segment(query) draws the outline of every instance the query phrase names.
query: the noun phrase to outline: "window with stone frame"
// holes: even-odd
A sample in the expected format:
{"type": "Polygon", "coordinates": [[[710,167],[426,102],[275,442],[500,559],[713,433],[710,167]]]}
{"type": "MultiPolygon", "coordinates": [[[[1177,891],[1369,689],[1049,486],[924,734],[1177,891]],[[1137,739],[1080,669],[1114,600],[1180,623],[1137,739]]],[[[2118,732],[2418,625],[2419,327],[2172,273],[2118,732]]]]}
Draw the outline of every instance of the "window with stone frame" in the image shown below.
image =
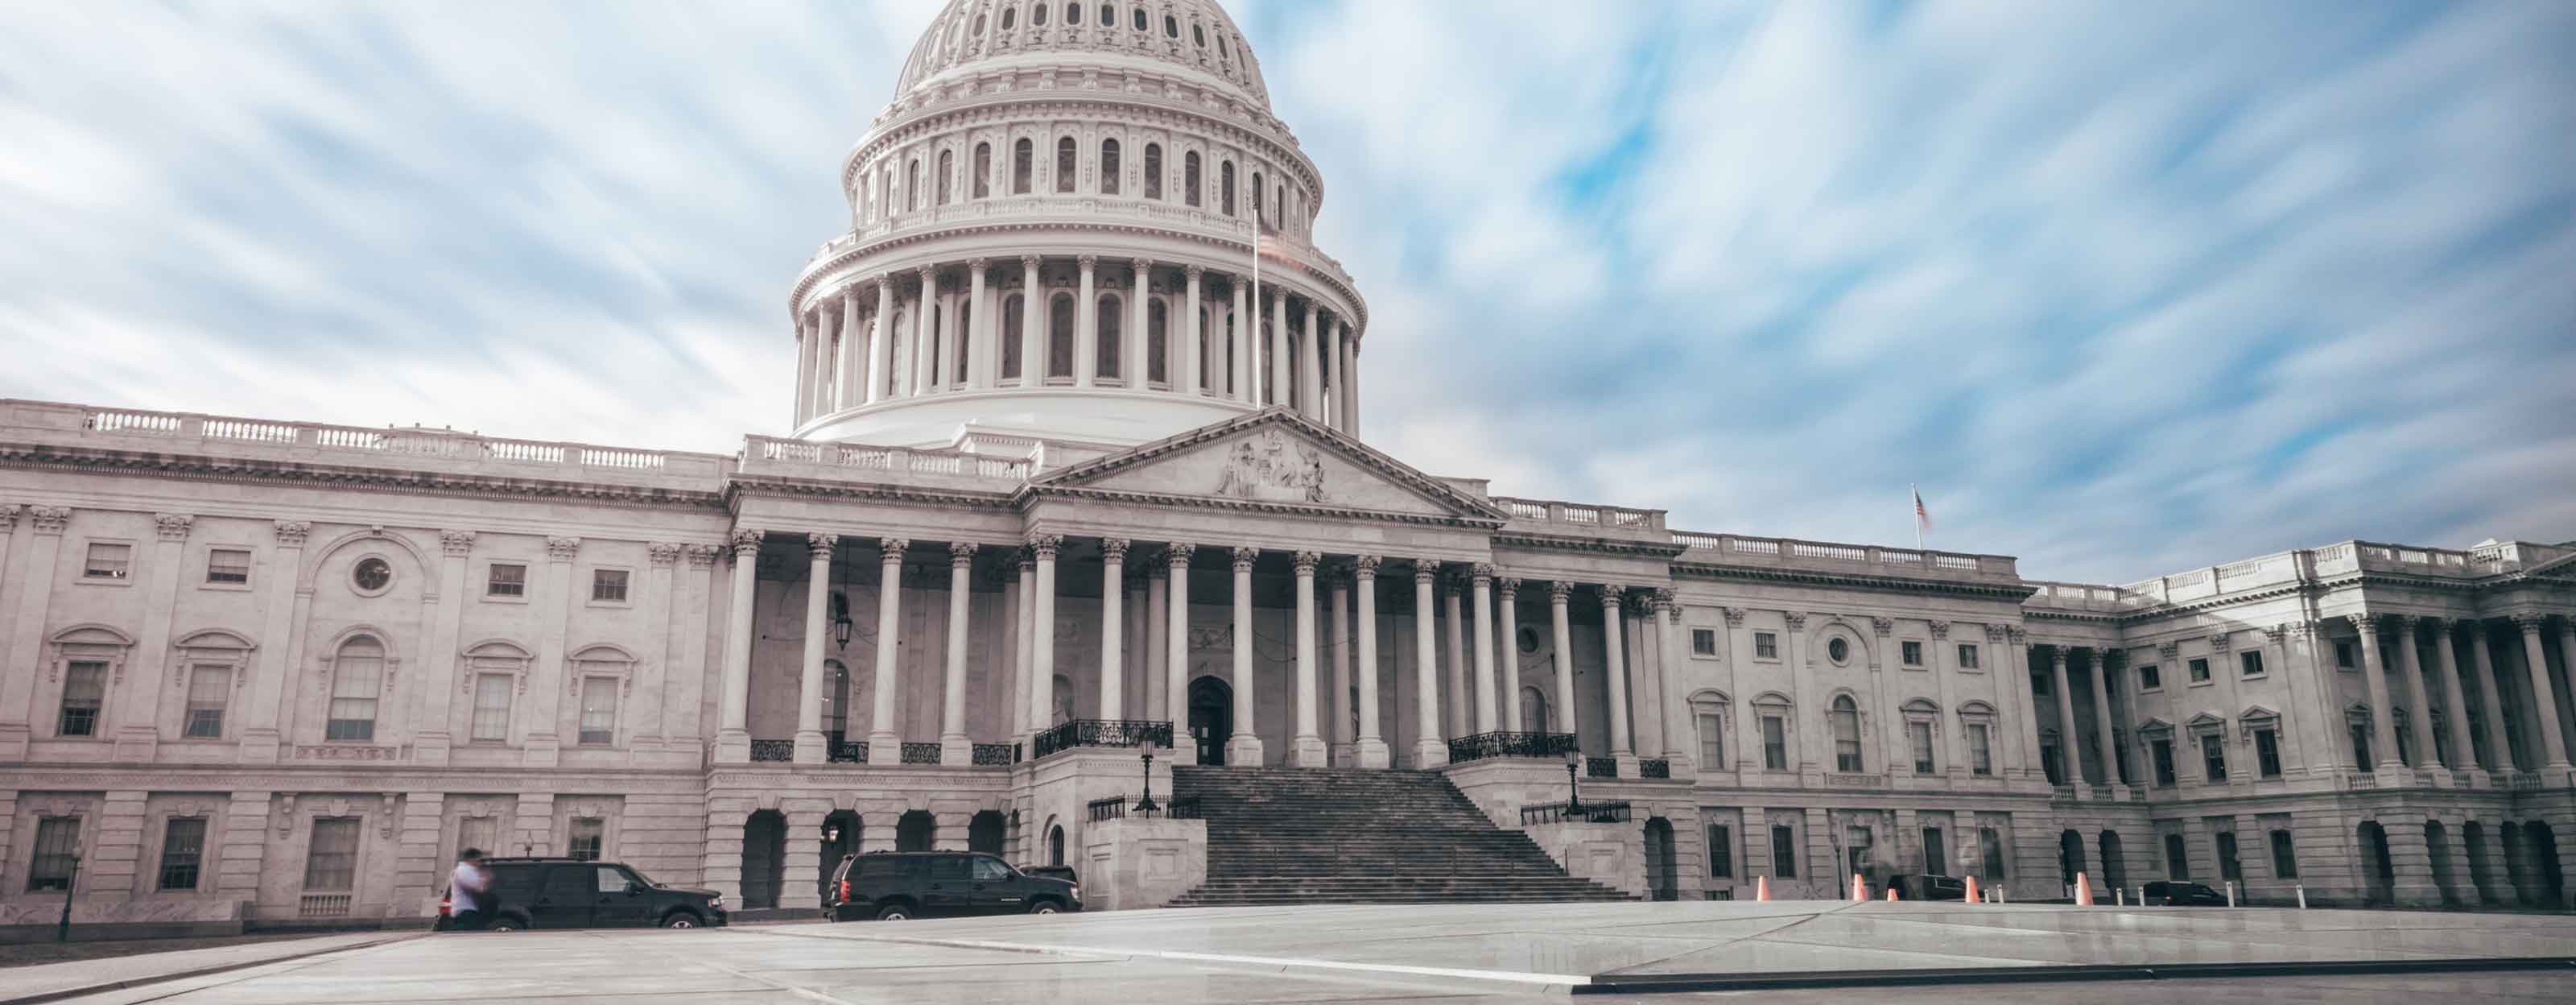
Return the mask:
{"type": "Polygon", "coordinates": [[[205,582],[212,584],[246,584],[249,580],[252,562],[250,550],[217,548],[209,551],[205,582]]]}
{"type": "Polygon", "coordinates": [[[1948,861],[1946,832],[1938,826],[1922,826],[1920,830],[1920,849],[1923,873],[1934,876],[1947,876],[1948,861]]]}
{"type": "Polygon", "coordinates": [[[2209,660],[2205,658],[2192,658],[2187,662],[2189,682],[2194,685],[2211,683],[2212,677],[2209,660]]]}
{"type": "Polygon", "coordinates": [[[1754,634],[1754,653],[1756,658],[1770,660],[1779,658],[1777,633],[1762,631],[1754,634]]]}
{"type": "Polygon", "coordinates": [[[2212,834],[2220,876],[2224,880],[2241,884],[2243,880],[2238,844],[2233,831],[2221,830],[2212,834]]]}
{"type": "Polygon", "coordinates": [[[382,691],[386,652],[381,642],[371,636],[359,635],[344,641],[331,660],[331,688],[324,739],[335,741],[368,741],[374,738],[379,701],[382,691]]]}
{"type": "Polygon", "coordinates": [[[935,204],[941,206],[949,205],[953,197],[954,154],[953,150],[943,149],[939,153],[937,159],[935,190],[935,204]]]}
{"type": "Polygon", "coordinates": [[[622,569],[594,569],[591,596],[593,602],[622,604],[628,602],[629,571],[622,569]]]}
{"type": "Polygon", "coordinates": [[[2003,840],[1997,827],[1979,827],[1978,832],[1979,847],[1983,860],[1982,877],[1989,882],[2008,879],[2007,862],[2003,840]]]}
{"type": "Polygon", "coordinates": [[[2185,840],[2180,834],[2167,833],[2162,839],[2169,878],[2176,880],[2186,880],[2191,877],[2185,840]]]}
{"type": "Polygon", "coordinates": [[[1159,201],[1163,198],[1162,174],[1163,166],[1162,147],[1160,143],[1149,142],[1144,146],[1142,166],[1142,194],[1145,199],[1159,201]]]}
{"type": "Polygon", "coordinates": [[[2358,770],[2366,773],[2373,771],[2374,761],[2371,748],[2371,726],[2366,718],[2359,721],[2348,721],[2347,735],[2358,770]]]}
{"type": "Polygon", "coordinates": [[[1694,720],[1700,765],[1711,770],[1719,770],[1725,764],[1723,728],[1724,714],[1719,706],[1694,702],[1694,720]]]}
{"type": "Polygon", "coordinates": [[[1202,206],[1201,191],[1201,156],[1195,151],[1186,151],[1184,155],[1184,167],[1183,190],[1185,205],[1192,207],[1202,206]]]}
{"type": "Polygon", "coordinates": [[[1767,714],[1761,717],[1761,726],[1763,737],[1765,770],[1784,771],[1790,769],[1786,755],[1785,730],[1786,716],[1782,714],[1767,714]]]}
{"type": "Polygon", "coordinates": [[[2223,732],[2202,732],[2195,738],[2201,750],[2204,764],[2204,780],[2211,784],[2224,784],[2227,779],[2225,745],[2223,732]]]}
{"type": "Polygon", "coordinates": [[[990,141],[976,143],[972,159],[972,177],[970,187],[971,198],[980,200],[989,197],[990,193],[992,150],[990,141]]]}
{"type": "Polygon", "coordinates": [[[1705,825],[1708,875],[1713,878],[1730,878],[1734,876],[1733,846],[1730,827],[1725,824],[1712,823],[1705,825]]]}
{"type": "Polygon", "coordinates": [[[568,857],[578,861],[596,861],[601,858],[605,827],[605,819],[594,817],[578,817],[570,820],[566,845],[568,857]]]}
{"type": "Polygon", "coordinates": [[[1958,666],[1960,670],[1981,670],[1981,647],[1975,643],[1958,643],[1956,647],[1958,666]]]}
{"type": "Polygon", "coordinates": [[[1101,141],[1098,156],[1100,175],[1100,194],[1114,195],[1120,193],[1122,167],[1120,161],[1121,146],[1116,138],[1105,138],[1101,141]]]}
{"type": "Polygon", "coordinates": [[[2161,787],[2170,787],[2176,784],[2175,762],[2172,743],[2169,737],[2160,736],[2149,739],[2149,744],[2155,775],[2155,784],[2161,787]]]}
{"type": "Polygon", "coordinates": [[[359,819],[354,817],[325,817],[313,819],[302,890],[308,893],[345,893],[353,889],[359,838],[359,819]]]}
{"type": "Polygon", "coordinates": [[[70,661],[66,668],[60,702],[57,737],[88,737],[97,735],[101,719],[108,668],[106,661],[70,661]]]}
{"type": "Polygon", "coordinates": [[[1156,384],[1168,384],[1170,377],[1168,371],[1169,356],[1168,317],[1168,306],[1161,297],[1152,297],[1147,300],[1146,381],[1156,384]]]}
{"type": "Polygon", "coordinates": [[[2278,731],[2276,727],[2263,726],[2254,729],[2253,734],[2257,756],[2259,775],[2264,778],[2279,778],[2282,774],[2282,764],[2279,751],[2278,731]]]}
{"type": "Polygon", "coordinates": [[[1921,667],[1924,663],[1924,647],[1922,642],[1918,640],[1901,640],[1900,645],[1901,665],[1908,667],[1921,667]]]}
{"type": "Polygon", "coordinates": [[[1770,845],[1772,861],[1771,875],[1775,878],[1796,878],[1799,874],[1797,868],[1797,849],[1795,829],[1788,825],[1773,825],[1770,829],[1770,845]]]}
{"type": "Polygon", "coordinates": [[[480,815],[459,818],[457,852],[470,848],[486,852],[496,852],[500,833],[500,822],[497,816],[480,815]]]}
{"type": "Polygon", "coordinates": [[[1907,733],[1913,756],[1915,773],[1928,775],[1936,771],[1934,759],[1931,722],[1917,720],[1907,722],[1907,733]]]}
{"type": "Polygon", "coordinates": [[[1123,298],[1116,294],[1104,293],[1098,296],[1095,305],[1095,378],[1117,380],[1123,378],[1121,353],[1125,312],[1123,298]]]}
{"type": "Polygon", "coordinates": [[[208,821],[206,817],[169,817],[165,822],[156,889],[165,891],[198,889],[208,821]]]}
{"type": "Polygon", "coordinates": [[[2358,661],[2354,643],[2350,641],[2339,640],[2334,643],[2336,664],[2339,669],[2349,670],[2358,668],[2358,661]]]}
{"type": "Polygon", "coordinates": [[[190,666],[182,735],[187,738],[200,739],[220,738],[223,734],[224,718],[233,684],[234,668],[229,664],[201,663],[190,666]]]}
{"type": "Polygon", "coordinates": [[[488,568],[486,595],[492,597],[524,597],[526,590],[526,568],[525,564],[493,562],[488,568]]]}
{"type": "Polygon", "coordinates": [[[906,161],[904,189],[904,206],[906,212],[917,212],[922,206],[921,180],[922,166],[918,157],[906,161]]]}
{"type": "Polygon", "coordinates": [[[2161,690],[2160,668],[2155,664],[2143,664],[2136,669],[2141,692],[2153,692],[2161,690]]]}
{"type": "Polygon", "coordinates": [[[1828,717],[1835,743],[1837,772],[1856,773],[1863,771],[1865,763],[1862,750],[1859,715],[1856,704],[1849,695],[1833,698],[1828,717]]]}
{"type": "Polygon", "coordinates": [[[1058,292],[1051,298],[1048,331],[1047,379],[1070,381],[1074,375],[1075,323],[1075,298],[1071,293],[1058,292]]]}
{"type": "Polygon", "coordinates": [[[1990,742],[1990,729],[1986,723],[1973,722],[1966,725],[1966,736],[1970,750],[1971,774],[1979,776],[1992,776],[1993,770],[1990,742]]]}
{"type": "Polygon", "coordinates": [[[1030,194],[1032,186],[1033,160],[1033,140],[1026,138],[1021,138],[1014,143],[1011,191],[1015,194],[1030,194]]]}
{"type": "Polygon", "coordinates": [[[614,739],[620,681],[614,677],[586,676],[581,680],[578,743],[587,746],[610,745],[614,739]]]}
{"type": "Polygon", "coordinates": [[[1059,139],[1056,146],[1055,173],[1055,192],[1062,194],[1075,193],[1077,170],[1077,143],[1074,138],[1067,136],[1059,139]]]}
{"type": "Polygon", "coordinates": [[[33,844],[27,891],[67,890],[71,884],[74,871],[74,857],[80,853],[81,818],[75,815],[39,817],[33,844]]]}
{"type": "Polygon", "coordinates": [[[2297,860],[2292,833],[2286,829],[2273,829],[2268,834],[2274,875],[2277,879],[2294,879],[2298,877],[2297,860]]]}
{"type": "Polygon", "coordinates": [[[2259,678],[2265,676],[2266,672],[2262,651],[2254,649],[2238,651],[2241,678],[2259,678]]]}
{"type": "Polygon", "coordinates": [[[1221,213],[1230,217],[1236,215],[1236,179],[1235,166],[1231,160],[1220,161],[1219,180],[1220,188],[1219,201],[1221,213]]]}
{"type": "Polygon", "coordinates": [[[1716,630],[1709,628],[1692,628],[1691,633],[1691,652],[1694,657],[1717,657],[1719,653],[1716,630]]]}
{"type": "Polygon", "coordinates": [[[2067,785],[2063,764],[2062,746],[2053,738],[2053,731],[2050,736],[2043,739],[2040,751],[2044,777],[2053,785],[2067,785]]]}

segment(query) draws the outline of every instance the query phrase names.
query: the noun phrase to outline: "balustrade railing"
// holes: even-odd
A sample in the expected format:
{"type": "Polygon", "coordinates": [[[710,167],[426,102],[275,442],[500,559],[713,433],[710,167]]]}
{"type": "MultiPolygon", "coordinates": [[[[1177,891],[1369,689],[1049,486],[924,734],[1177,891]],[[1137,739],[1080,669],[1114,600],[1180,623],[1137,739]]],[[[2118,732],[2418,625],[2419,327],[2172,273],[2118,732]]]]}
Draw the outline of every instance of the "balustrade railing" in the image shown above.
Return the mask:
{"type": "Polygon", "coordinates": [[[974,766],[984,767],[995,766],[1007,766],[1017,762],[1017,745],[1008,743],[978,743],[973,745],[971,761],[974,766]]]}
{"type": "Polygon", "coordinates": [[[903,742],[900,751],[900,763],[908,765],[936,765],[941,763],[941,745],[936,742],[903,742]]]}
{"type": "Polygon", "coordinates": [[[1616,758],[1605,757],[1586,757],[1586,777],[1597,778],[1618,778],[1616,758]]]}
{"type": "Polygon", "coordinates": [[[1645,759],[1640,761],[1640,777],[1647,779],[1671,779],[1670,761],[1666,759],[1645,759]]]}
{"type": "Polygon", "coordinates": [[[299,914],[304,917],[344,917],[351,913],[352,894],[305,894],[300,897],[299,914]]]}
{"type": "Polygon", "coordinates": [[[755,739],[750,742],[750,760],[754,762],[787,762],[793,759],[794,742],[790,740],[768,739],[755,739]]]}
{"type": "Polygon", "coordinates": [[[1563,802],[1526,805],[1520,809],[1523,826],[1556,823],[1625,823],[1631,821],[1631,804],[1624,801],[1609,802],[1588,802],[1577,804],[1563,802]]]}
{"type": "Polygon", "coordinates": [[[1499,757],[1562,758],[1575,750],[1576,739],[1573,733],[1489,732],[1448,740],[1450,762],[1457,763],[1499,757]]]}
{"type": "Polygon", "coordinates": [[[674,458],[681,459],[693,473],[716,474],[724,457],[573,443],[502,439],[445,429],[348,427],[305,422],[285,422],[187,413],[85,410],[81,427],[92,432],[184,438],[287,447],[299,446],[332,451],[355,451],[472,461],[652,471],[666,468],[674,458]]]}
{"type": "Polygon", "coordinates": [[[868,762],[870,749],[867,740],[843,740],[828,740],[826,758],[828,763],[864,764],[868,762]]]}
{"type": "Polygon", "coordinates": [[[1103,747],[1122,748],[1150,744],[1168,747],[1172,746],[1173,728],[1169,721],[1075,719],[1065,722],[1038,735],[1035,741],[1034,758],[1040,758],[1078,747],[1103,747]]]}
{"type": "Polygon", "coordinates": [[[1092,800],[1087,803],[1088,822],[1096,823],[1114,819],[1123,819],[1126,814],[1126,800],[1118,795],[1106,798],[1092,800]]]}

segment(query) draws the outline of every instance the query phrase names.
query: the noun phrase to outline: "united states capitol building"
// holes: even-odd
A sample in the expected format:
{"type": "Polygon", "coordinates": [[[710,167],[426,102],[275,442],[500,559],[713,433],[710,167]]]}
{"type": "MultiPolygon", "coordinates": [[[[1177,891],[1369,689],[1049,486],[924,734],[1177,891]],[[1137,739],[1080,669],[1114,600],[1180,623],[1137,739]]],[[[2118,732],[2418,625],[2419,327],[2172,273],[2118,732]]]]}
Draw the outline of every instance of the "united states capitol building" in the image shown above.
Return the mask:
{"type": "Polygon", "coordinates": [[[2576,546],[2493,540],[2467,549],[2332,542],[2114,585],[2034,581],[2009,557],[1672,527],[1651,501],[1504,497],[1450,457],[1394,458],[1367,445],[1363,388],[1374,328],[1358,282],[1311,239],[1325,180],[1272,109],[1255,53],[1215,0],[952,0],[921,36],[886,107],[838,167],[850,217],[786,288],[780,428],[723,455],[0,399],[0,925],[51,924],[68,894],[78,923],[163,925],[428,916],[457,848],[601,856],[746,907],[803,907],[843,853],[963,847],[1080,869],[1094,907],[1156,906],[1245,867],[1211,841],[1192,786],[1290,768],[1437,773],[1499,830],[1524,832],[1568,874],[1640,897],[1827,897],[1901,873],[1973,874],[2016,899],[2059,898],[2076,871],[2109,888],[2182,877],[2269,902],[2566,905],[2576,814],[2569,656],[2576,653],[2576,546]]]}

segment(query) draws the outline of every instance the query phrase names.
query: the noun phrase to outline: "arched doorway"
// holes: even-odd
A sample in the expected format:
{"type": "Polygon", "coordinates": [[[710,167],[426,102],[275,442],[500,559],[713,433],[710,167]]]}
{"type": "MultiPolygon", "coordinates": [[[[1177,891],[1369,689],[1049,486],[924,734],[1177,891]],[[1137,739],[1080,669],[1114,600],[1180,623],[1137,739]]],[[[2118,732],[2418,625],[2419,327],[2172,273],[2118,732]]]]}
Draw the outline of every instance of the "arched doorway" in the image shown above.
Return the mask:
{"type": "Polygon", "coordinates": [[[2507,880],[2512,892],[2511,902],[2521,906],[2532,906],[2536,900],[2534,873],[2531,867],[2524,829],[2519,825],[2509,822],[2502,825],[2500,832],[2506,863],[2507,880]]]}
{"type": "Polygon", "coordinates": [[[2486,847],[2487,836],[2483,824],[2477,821],[2466,821],[2462,828],[2462,838],[2465,848],[2470,883],[2479,902],[2491,904],[2506,902],[2491,887],[2494,865],[2486,847]]]}
{"type": "Polygon", "coordinates": [[[1062,825],[1050,824],[1047,833],[1047,864],[1057,866],[1065,865],[1065,835],[1062,825]]]}
{"type": "Polygon", "coordinates": [[[1002,814],[994,810],[985,810],[977,813],[970,819],[968,833],[968,851],[999,855],[1004,853],[1005,823],[1002,814]]]}
{"type": "Polygon", "coordinates": [[[2525,835],[2530,847],[2532,863],[2538,879],[2543,906],[2554,910],[2565,907],[2565,884],[2554,837],[2554,831],[2546,822],[2532,821],[2525,825],[2525,835]]]}
{"type": "Polygon", "coordinates": [[[2105,888],[2096,893],[2107,893],[2127,888],[2120,835],[2115,831],[2105,829],[2099,833],[2098,840],[2102,861],[2102,883],[2105,888]]]}
{"type": "Polygon", "coordinates": [[[1233,698],[1231,686],[1214,676],[1202,676],[1193,680],[1189,686],[1188,725],[1197,747],[1197,765],[1224,765],[1226,743],[1232,732],[1231,711],[1233,698]]]}
{"type": "Polygon", "coordinates": [[[858,853],[862,845],[863,820],[855,811],[841,810],[827,816],[820,832],[820,853],[818,857],[817,892],[821,893],[827,890],[841,860],[858,853]]]}
{"type": "Polygon", "coordinates": [[[2087,871],[2085,845],[2079,832],[2070,829],[2061,832],[2059,852],[2062,884],[2071,891],[2078,875],[2087,871]]]}
{"type": "Polygon", "coordinates": [[[1673,827],[1667,819],[1655,816],[1644,824],[1644,848],[1646,877],[1651,899],[1661,901],[1678,900],[1678,896],[1673,827]]]}
{"type": "Polygon", "coordinates": [[[1550,720],[1548,702],[1543,692],[1535,686],[1526,686],[1521,689],[1522,713],[1521,731],[1534,734],[1548,733],[1550,720]]]}
{"type": "Polygon", "coordinates": [[[896,831],[896,852],[924,852],[933,850],[936,828],[936,820],[930,812],[923,810],[909,810],[899,818],[896,831]]]}
{"type": "Polygon", "coordinates": [[[785,817],[776,810],[761,810],[749,815],[744,826],[741,886],[744,908],[778,908],[783,878],[786,829],[785,817]]]}
{"type": "Polygon", "coordinates": [[[2431,876],[2444,906],[2455,906],[2465,899],[2459,894],[2446,829],[2439,820],[2427,820],[2423,828],[2431,876]]]}
{"type": "Polygon", "coordinates": [[[2393,864],[2384,828],[2375,821],[2365,821],[2358,826],[2358,835],[2362,847],[2365,885],[2365,902],[2373,904],[2393,904],[2393,864]]]}

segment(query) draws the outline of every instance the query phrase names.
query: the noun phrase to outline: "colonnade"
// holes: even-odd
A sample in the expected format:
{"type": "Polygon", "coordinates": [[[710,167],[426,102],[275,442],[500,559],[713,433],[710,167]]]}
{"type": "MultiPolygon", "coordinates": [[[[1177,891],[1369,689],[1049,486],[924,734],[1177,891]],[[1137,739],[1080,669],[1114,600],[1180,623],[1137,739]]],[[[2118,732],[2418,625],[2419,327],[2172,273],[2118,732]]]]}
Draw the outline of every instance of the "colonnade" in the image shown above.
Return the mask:
{"type": "Polygon", "coordinates": [[[796,425],[843,410],[932,395],[1011,388],[1116,388],[1191,395],[1261,406],[1290,405],[1317,423],[1357,434],[1359,333],[1327,300],[1264,277],[1256,291],[1248,276],[1212,270],[1198,264],[1081,255],[1068,259],[1029,255],[1014,260],[981,258],[887,271],[813,298],[798,314],[796,425]],[[1043,307],[1031,311],[1026,291],[1042,290],[1043,307]]]}

